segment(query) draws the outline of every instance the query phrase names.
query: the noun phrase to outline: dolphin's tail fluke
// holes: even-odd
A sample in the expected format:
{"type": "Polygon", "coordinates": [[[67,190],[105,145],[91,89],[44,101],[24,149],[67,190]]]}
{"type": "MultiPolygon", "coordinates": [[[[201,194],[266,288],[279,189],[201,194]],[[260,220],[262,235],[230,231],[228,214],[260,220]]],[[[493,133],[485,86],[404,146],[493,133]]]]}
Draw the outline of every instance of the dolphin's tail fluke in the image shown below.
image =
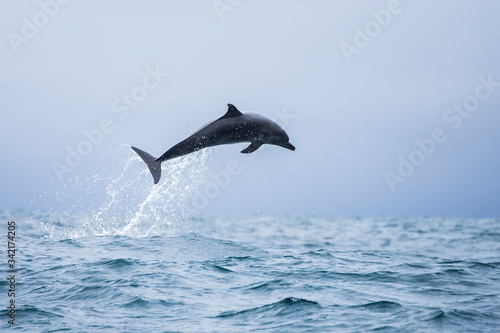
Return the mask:
{"type": "Polygon", "coordinates": [[[131,148],[140,156],[147,165],[152,175],[154,180],[154,184],[158,183],[161,177],[161,161],[157,161],[157,159],[144,151],[132,146],[131,148]]]}

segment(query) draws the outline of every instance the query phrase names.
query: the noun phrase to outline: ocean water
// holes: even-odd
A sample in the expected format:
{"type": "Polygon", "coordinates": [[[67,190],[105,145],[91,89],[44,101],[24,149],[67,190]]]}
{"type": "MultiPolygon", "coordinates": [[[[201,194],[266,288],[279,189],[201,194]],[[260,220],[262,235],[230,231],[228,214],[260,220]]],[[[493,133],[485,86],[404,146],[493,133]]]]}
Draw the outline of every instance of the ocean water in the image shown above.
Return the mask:
{"type": "MultiPolygon", "coordinates": [[[[500,325],[500,231],[498,220],[422,219],[291,217],[216,217],[175,221],[176,226],[160,235],[146,236],[114,235],[54,236],[39,229],[40,222],[54,229],[74,228],[68,224],[83,217],[75,216],[65,222],[57,215],[35,216],[31,213],[17,211],[0,213],[3,227],[12,218],[18,221],[17,245],[18,253],[16,330],[28,332],[93,331],[126,332],[330,332],[401,331],[498,332],[500,325]]],[[[13,328],[7,322],[6,304],[8,283],[4,278],[0,281],[2,330],[13,328]]]]}
{"type": "MultiPolygon", "coordinates": [[[[47,206],[38,210],[0,210],[3,245],[6,254],[7,221],[16,221],[16,326],[8,324],[9,280],[0,279],[0,331],[32,332],[370,332],[500,332],[500,219],[390,218],[348,218],[317,216],[208,216],[192,208],[190,201],[203,184],[204,164],[211,152],[201,153],[181,159],[163,172],[171,180],[151,189],[149,176],[141,162],[131,155],[126,156],[123,170],[112,178],[73,179],[60,189],[42,195],[47,206]],[[70,209],[60,209],[63,203],[73,203],[70,209]]],[[[7,256],[3,256],[2,275],[7,276],[7,256]]]]}

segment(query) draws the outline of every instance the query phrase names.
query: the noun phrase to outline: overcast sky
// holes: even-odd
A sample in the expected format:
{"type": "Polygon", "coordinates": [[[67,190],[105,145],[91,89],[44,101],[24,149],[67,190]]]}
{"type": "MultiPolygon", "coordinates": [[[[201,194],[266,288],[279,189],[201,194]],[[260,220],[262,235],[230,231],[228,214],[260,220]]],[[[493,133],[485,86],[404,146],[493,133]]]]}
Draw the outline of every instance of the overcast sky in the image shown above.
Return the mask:
{"type": "MultiPolygon", "coordinates": [[[[78,176],[84,178],[95,174],[120,175],[129,152],[119,148],[124,144],[133,145],[158,156],[205,123],[225,113],[227,102],[235,105],[242,111],[253,111],[276,119],[286,130],[297,149],[295,153],[276,146],[263,146],[250,164],[240,152],[245,144],[213,148],[203,175],[223,171],[231,160],[242,168],[205,209],[212,214],[310,214],[344,216],[416,216],[499,217],[500,213],[500,20],[500,2],[496,0],[306,1],[275,0],[141,1],[42,1],[2,1],[0,8],[0,94],[1,102],[0,143],[2,159],[0,165],[0,209],[26,207],[34,197],[43,197],[33,205],[41,205],[44,194],[78,176]],[[87,156],[67,160],[70,150],[87,156]]],[[[201,191],[213,181],[201,180],[201,191]]],[[[144,186],[154,187],[148,174],[144,186]]]]}

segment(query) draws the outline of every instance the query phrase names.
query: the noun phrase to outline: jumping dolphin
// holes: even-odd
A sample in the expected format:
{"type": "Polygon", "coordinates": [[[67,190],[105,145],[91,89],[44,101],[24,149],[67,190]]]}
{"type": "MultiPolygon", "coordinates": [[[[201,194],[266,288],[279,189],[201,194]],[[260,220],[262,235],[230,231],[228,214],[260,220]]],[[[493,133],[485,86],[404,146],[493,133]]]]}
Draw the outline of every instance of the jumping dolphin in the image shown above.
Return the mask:
{"type": "Polygon", "coordinates": [[[294,151],[295,147],[289,142],[289,138],[286,132],[277,124],[268,118],[255,113],[241,113],[233,104],[228,104],[228,110],[226,114],[221,117],[206,124],[193,134],[184,140],[175,145],[158,158],[156,158],[149,154],[135,147],[131,147],[144,161],[147,165],[154,179],[154,185],[159,182],[161,175],[161,162],[172,159],[212,146],[245,142],[251,143],[248,147],[241,151],[241,153],[248,154],[254,152],[263,144],[268,144],[280,146],[294,151]]]}

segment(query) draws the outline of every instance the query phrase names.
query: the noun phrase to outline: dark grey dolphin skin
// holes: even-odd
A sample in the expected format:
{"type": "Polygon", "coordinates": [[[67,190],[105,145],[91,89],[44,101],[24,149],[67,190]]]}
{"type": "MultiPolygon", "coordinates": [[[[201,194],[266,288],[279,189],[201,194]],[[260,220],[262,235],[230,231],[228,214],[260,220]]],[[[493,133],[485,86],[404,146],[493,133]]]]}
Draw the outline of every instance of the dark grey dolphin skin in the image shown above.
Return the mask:
{"type": "Polygon", "coordinates": [[[161,175],[161,162],[172,159],[212,146],[245,142],[250,142],[251,144],[240,152],[246,154],[251,153],[257,150],[262,144],[268,144],[280,146],[294,151],[295,147],[289,142],[289,138],[286,132],[277,124],[268,118],[255,113],[241,113],[233,104],[228,104],[228,110],[226,114],[219,118],[206,124],[193,134],[184,140],[175,145],[158,158],[156,158],[149,154],[135,147],[131,147],[144,161],[147,165],[154,179],[154,185],[159,182],[161,175]]]}

